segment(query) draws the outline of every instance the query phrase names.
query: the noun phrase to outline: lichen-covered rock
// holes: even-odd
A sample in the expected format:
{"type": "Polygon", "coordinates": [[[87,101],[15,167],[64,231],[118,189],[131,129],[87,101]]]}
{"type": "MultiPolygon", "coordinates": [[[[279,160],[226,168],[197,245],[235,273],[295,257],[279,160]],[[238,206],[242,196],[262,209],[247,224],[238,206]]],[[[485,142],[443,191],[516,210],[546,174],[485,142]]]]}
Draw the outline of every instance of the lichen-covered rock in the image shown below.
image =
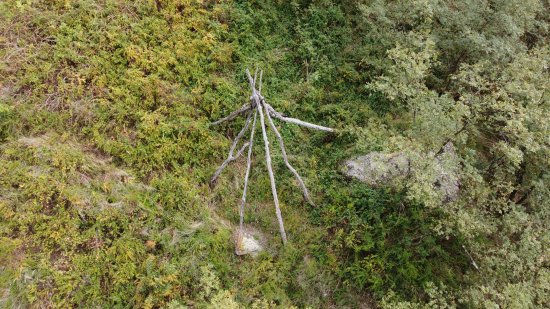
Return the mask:
{"type": "Polygon", "coordinates": [[[235,253],[238,255],[246,255],[248,254],[252,256],[256,256],[259,252],[263,251],[262,238],[257,231],[247,228],[242,231],[237,230],[235,233],[235,240],[236,244],[235,253]]]}
{"type": "Polygon", "coordinates": [[[398,177],[404,177],[408,175],[409,171],[409,159],[404,153],[394,153],[388,154],[380,152],[373,152],[366,155],[361,156],[351,160],[346,161],[343,170],[346,175],[354,178],[373,186],[377,186],[385,183],[398,177]]]}
{"type": "MultiPolygon", "coordinates": [[[[343,173],[348,176],[375,187],[384,185],[388,185],[391,181],[404,178],[415,172],[414,168],[415,164],[407,154],[403,152],[390,153],[376,152],[371,153],[352,159],[346,161],[342,168],[343,173]]],[[[436,171],[433,181],[434,188],[440,191],[444,202],[450,202],[456,200],[458,196],[460,183],[458,177],[458,166],[455,151],[452,143],[447,143],[440,154],[436,155],[434,159],[432,168],[436,171]]],[[[432,156],[434,154],[426,154],[432,156]]]]}
{"type": "Polygon", "coordinates": [[[434,185],[442,194],[444,202],[451,202],[458,199],[460,187],[459,174],[459,166],[453,144],[449,142],[443,147],[443,151],[438,155],[436,157],[435,163],[438,171],[434,185]]]}

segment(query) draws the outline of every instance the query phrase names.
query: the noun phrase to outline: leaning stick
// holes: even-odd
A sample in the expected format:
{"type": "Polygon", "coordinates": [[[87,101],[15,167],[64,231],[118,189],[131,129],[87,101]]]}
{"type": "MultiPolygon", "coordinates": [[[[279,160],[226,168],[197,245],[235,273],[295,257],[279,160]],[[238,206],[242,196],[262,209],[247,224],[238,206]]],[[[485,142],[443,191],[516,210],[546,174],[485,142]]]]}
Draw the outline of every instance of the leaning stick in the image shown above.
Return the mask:
{"type": "Polygon", "coordinates": [[[273,172],[271,163],[271,159],[269,149],[269,142],[267,138],[264,117],[262,108],[259,104],[258,107],[260,114],[260,118],[265,148],[266,156],[266,163],[268,170],[274,202],[276,210],[276,214],[279,225],[280,233],[282,238],[283,244],[286,244],[287,240],[286,234],[283,221],[276,190],[276,186],[273,172]]]}
{"type": "Polygon", "coordinates": [[[251,166],[251,161],[253,142],[255,129],[256,125],[256,121],[258,110],[259,109],[255,109],[252,127],[251,130],[250,139],[248,144],[247,166],[245,175],[243,192],[241,202],[239,209],[239,242],[242,236],[244,220],[244,208],[246,201],[246,196],[247,192],[248,182],[251,166]]]}
{"type": "Polygon", "coordinates": [[[249,145],[249,142],[245,142],[243,145],[233,157],[233,155],[227,158],[218,169],[214,175],[211,180],[211,185],[214,185],[217,179],[220,175],[224,168],[230,163],[234,161],[240,157],[244,151],[249,145]]]}
{"type": "Polygon", "coordinates": [[[247,129],[251,119],[251,111],[248,115],[245,125],[235,139],[231,147],[228,157],[218,169],[212,178],[211,183],[213,184],[227,165],[232,161],[239,157],[248,146],[247,167],[244,188],[239,211],[240,218],[239,229],[240,237],[242,235],[244,220],[244,208],[246,201],[246,196],[251,165],[252,145],[257,115],[258,111],[260,114],[260,120],[265,149],[266,163],[270,180],[277,218],[283,243],[288,243],[278,199],[270,152],[264,115],[264,109],[271,127],[278,139],[286,166],[290,169],[300,184],[306,200],[313,205],[306,187],[303,181],[297,172],[288,161],[288,158],[282,137],[273,122],[271,116],[280,120],[318,130],[330,132],[334,132],[334,129],[283,116],[267,103],[261,93],[263,71],[260,71],[258,91],[256,88],[256,83],[258,75],[257,67],[253,78],[247,68],[246,71],[247,77],[251,88],[252,94],[250,98],[250,104],[243,105],[239,110],[235,111],[228,116],[213,123],[215,125],[223,122],[232,120],[241,114],[248,111],[255,110],[254,115],[253,127],[251,131],[250,141],[245,143],[235,157],[233,154],[238,143],[247,129]]]}
{"type": "Polygon", "coordinates": [[[246,112],[250,110],[252,108],[251,104],[247,103],[248,104],[245,104],[239,109],[233,112],[229,115],[216,121],[210,124],[213,125],[217,125],[227,121],[230,121],[234,119],[241,114],[246,112]]]}
{"type": "Polygon", "coordinates": [[[283,139],[278,130],[274,124],[272,119],[268,113],[266,113],[268,121],[279,142],[283,159],[288,169],[293,173],[301,188],[305,199],[309,203],[313,206],[315,206],[309,195],[309,193],[302,179],[296,170],[289,162],[287,155],[286,150],[283,139]]]}
{"type": "Polygon", "coordinates": [[[252,97],[249,99],[253,100],[254,95],[256,91],[255,90],[255,81],[252,77],[248,68],[247,67],[246,72],[252,92],[252,97]]]}
{"type": "MultiPolygon", "coordinates": [[[[309,203],[313,206],[315,206],[314,202],[310,199],[309,193],[301,177],[296,170],[289,162],[287,155],[286,150],[283,139],[278,130],[274,124],[269,112],[266,114],[270,125],[275,134],[278,139],[284,161],[287,167],[295,176],[301,188],[305,199],[309,203]]],[[[260,78],[259,89],[258,91],[261,97],[262,80],[263,70],[260,70],[260,78]]],[[[264,107],[267,110],[265,101],[263,99],[264,107]]]]}
{"type": "Polygon", "coordinates": [[[249,113],[244,126],[238,134],[233,142],[232,146],[231,147],[227,158],[222,164],[216,171],[213,176],[211,180],[211,185],[215,184],[215,183],[217,179],[220,175],[223,170],[229,163],[233,161],[240,156],[241,150],[245,151],[244,150],[244,146],[235,157],[233,154],[236,147],[239,141],[244,134],[248,127],[251,119],[251,113],[249,113]]]}
{"type": "Polygon", "coordinates": [[[480,271],[480,269],[470,253],[468,251],[464,245],[462,245],[462,247],[470,259],[471,261],[472,266],[478,271],[480,271]]]}
{"type": "Polygon", "coordinates": [[[280,113],[278,112],[272,107],[262,98],[262,102],[264,102],[267,109],[271,115],[272,116],[282,121],[292,123],[313,129],[329,132],[334,132],[335,130],[331,128],[318,125],[310,123],[294,118],[285,117],[280,113]]]}
{"type": "Polygon", "coordinates": [[[266,163],[271,184],[272,193],[276,210],[276,214],[279,225],[280,233],[282,238],[283,244],[287,244],[287,239],[281,212],[278,199],[276,188],[275,180],[272,168],[271,159],[269,148],[269,142],[267,136],[264,117],[263,113],[263,109],[260,103],[260,101],[255,89],[253,91],[253,97],[256,102],[257,107],[260,114],[260,119],[262,131],[264,142],[266,159],[266,163]]]}

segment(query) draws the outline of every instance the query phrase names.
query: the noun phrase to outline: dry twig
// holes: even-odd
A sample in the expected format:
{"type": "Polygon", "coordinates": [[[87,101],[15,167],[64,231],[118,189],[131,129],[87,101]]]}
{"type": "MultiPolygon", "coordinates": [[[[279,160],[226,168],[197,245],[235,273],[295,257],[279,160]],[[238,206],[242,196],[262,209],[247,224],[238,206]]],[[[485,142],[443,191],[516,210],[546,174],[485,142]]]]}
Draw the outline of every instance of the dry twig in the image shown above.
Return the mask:
{"type": "Polygon", "coordinates": [[[279,142],[280,147],[283,159],[288,169],[293,173],[301,188],[303,193],[304,198],[313,206],[315,206],[309,195],[309,193],[301,177],[291,164],[289,163],[283,139],[278,130],[274,124],[269,114],[270,113],[266,113],[268,121],[279,142]]]}
{"type": "Polygon", "coordinates": [[[244,208],[246,201],[246,197],[248,185],[248,181],[251,167],[251,160],[253,145],[254,133],[256,125],[256,118],[258,111],[257,109],[254,114],[253,123],[252,125],[250,139],[248,143],[248,147],[247,164],[244,182],[243,195],[242,193],[241,203],[239,209],[239,240],[242,236],[244,220],[244,208]]]}
{"type": "Polygon", "coordinates": [[[241,108],[233,112],[229,115],[214,122],[210,125],[217,125],[227,121],[230,121],[234,119],[241,114],[246,112],[252,109],[254,107],[249,104],[244,104],[241,108]]]}
{"type": "Polygon", "coordinates": [[[251,113],[250,113],[247,118],[245,125],[238,134],[235,139],[231,147],[227,158],[222,164],[216,171],[213,176],[211,180],[211,184],[214,184],[221,173],[226,166],[231,162],[235,160],[239,157],[243,150],[244,150],[245,146],[243,146],[241,150],[240,149],[236,156],[233,155],[235,149],[239,141],[242,137],[247,129],[249,125],[251,117],[251,113]]]}

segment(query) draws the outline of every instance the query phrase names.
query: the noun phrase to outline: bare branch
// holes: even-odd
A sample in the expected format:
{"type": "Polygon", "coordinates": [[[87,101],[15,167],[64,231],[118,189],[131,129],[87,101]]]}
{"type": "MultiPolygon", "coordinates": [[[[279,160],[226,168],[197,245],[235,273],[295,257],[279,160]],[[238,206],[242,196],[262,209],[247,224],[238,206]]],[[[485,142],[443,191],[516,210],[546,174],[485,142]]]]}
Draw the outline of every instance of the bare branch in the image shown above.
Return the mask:
{"type": "Polygon", "coordinates": [[[246,72],[253,95],[255,92],[255,84],[254,80],[251,75],[249,70],[247,67],[246,72]]]}
{"type": "Polygon", "coordinates": [[[239,109],[233,112],[229,115],[216,121],[210,124],[213,125],[217,125],[222,123],[226,121],[230,121],[234,119],[241,114],[246,112],[250,110],[252,107],[253,106],[249,103],[245,104],[239,109]]]}
{"type": "Polygon", "coordinates": [[[274,124],[272,119],[268,113],[266,113],[268,121],[272,130],[273,130],[275,134],[278,139],[284,161],[288,169],[293,173],[301,188],[305,199],[309,203],[313,206],[315,206],[314,202],[311,199],[308,191],[302,179],[298,173],[289,162],[288,159],[283,139],[278,130],[274,124]]]}
{"type": "Polygon", "coordinates": [[[244,134],[248,127],[251,119],[251,113],[249,113],[244,126],[238,134],[233,142],[232,146],[231,147],[227,158],[222,164],[216,171],[213,176],[211,180],[211,185],[214,185],[218,177],[219,177],[223,170],[228,164],[236,159],[244,149],[244,147],[240,149],[236,157],[233,154],[235,149],[239,141],[244,134]]]}
{"type": "Polygon", "coordinates": [[[262,80],[263,70],[261,70],[260,72],[260,76],[259,85],[258,92],[261,96],[262,86],[262,80]]]}
{"type": "Polygon", "coordinates": [[[278,112],[272,107],[267,103],[262,99],[262,100],[265,104],[267,109],[271,115],[272,116],[282,121],[292,123],[309,128],[328,132],[334,132],[335,130],[331,128],[318,125],[310,123],[294,118],[285,117],[280,113],[278,112]]]}
{"type": "Polygon", "coordinates": [[[276,188],[275,180],[272,168],[270,152],[269,147],[269,142],[267,137],[265,124],[263,112],[263,109],[260,103],[257,94],[253,93],[254,98],[258,101],[256,102],[260,115],[260,119],[262,131],[264,142],[266,159],[266,163],[271,184],[272,193],[276,210],[276,214],[283,243],[286,244],[287,240],[286,234],[282,217],[280,209],[279,204],[276,188]]]}
{"type": "Polygon", "coordinates": [[[249,142],[245,142],[239,150],[235,155],[234,157],[233,155],[233,160],[231,160],[231,161],[235,160],[240,157],[243,153],[246,148],[247,150],[247,148],[250,144],[249,142]]]}
{"type": "Polygon", "coordinates": [[[211,180],[211,184],[215,184],[216,181],[225,167],[230,163],[234,161],[239,158],[247,147],[249,146],[249,142],[245,142],[235,155],[228,158],[224,161],[220,167],[216,172],[212,178],[211,180]]]}
{"type": "Polygon", "coordinates": [[[256,107],[254,115],[248,147],[247,166],[245,175],[243,192],[241,202],[239,209],[239,241],[242,236],[244,220],[244,208],[246,201],[246,196],[247,192],[248,182],[251,166],[251,159],[253,147],[254,132],[255,132],[257,113],[258,115],[258,110],[256,107]]]}
{"type": "Polygon", "coordinates": [[[462,247],[470,259],[472,266],[478,271],[480,271],[480,269],[475,261],[464,245],[462,245],[462,247]]]}

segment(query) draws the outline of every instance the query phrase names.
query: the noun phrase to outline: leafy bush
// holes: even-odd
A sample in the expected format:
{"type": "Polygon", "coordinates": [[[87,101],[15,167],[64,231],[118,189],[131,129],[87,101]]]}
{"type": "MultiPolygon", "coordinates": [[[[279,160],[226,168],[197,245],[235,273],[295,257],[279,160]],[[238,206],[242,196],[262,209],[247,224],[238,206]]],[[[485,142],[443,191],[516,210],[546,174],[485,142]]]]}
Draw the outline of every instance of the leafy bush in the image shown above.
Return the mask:
{"type": "Polygon", "coordinates": [[[9,132],[10,124],[13,112],[11,107],[0,102],[0,140],[4,140],[5,139],[9,136],[9,132]]]}

